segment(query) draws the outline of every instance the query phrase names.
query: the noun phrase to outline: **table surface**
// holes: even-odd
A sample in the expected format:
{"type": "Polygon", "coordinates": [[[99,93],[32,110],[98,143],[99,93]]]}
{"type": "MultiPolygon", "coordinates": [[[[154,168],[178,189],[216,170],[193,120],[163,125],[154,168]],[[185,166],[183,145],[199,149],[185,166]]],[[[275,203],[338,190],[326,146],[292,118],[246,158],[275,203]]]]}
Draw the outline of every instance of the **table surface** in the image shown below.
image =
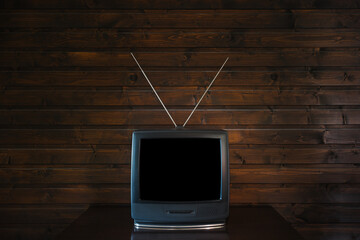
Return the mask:
{"type": "Polygon", "coordinates": [[[227,222],[225,230],[219,231],[154,231],[140,232],[134,231],[130,208],[129,206],[120,206],[112,205],[110,206],[92,206],[86,211],[58,236],[57,240],[86,239],[94,239],[98,240],[103,239],[111,240],[114,239],[118,240],[122,239],[141,240],[178,240],[182,239],[191,240],[225,240],[234,239],[248,240],[263,239],[270,240],[274,239],[279,240],[283,239],[290,240],[297,240],[303,239],[271,206],[261,206],[251,207],[245,206],[234,206],[230,207],[230,215],[227,222]]]}

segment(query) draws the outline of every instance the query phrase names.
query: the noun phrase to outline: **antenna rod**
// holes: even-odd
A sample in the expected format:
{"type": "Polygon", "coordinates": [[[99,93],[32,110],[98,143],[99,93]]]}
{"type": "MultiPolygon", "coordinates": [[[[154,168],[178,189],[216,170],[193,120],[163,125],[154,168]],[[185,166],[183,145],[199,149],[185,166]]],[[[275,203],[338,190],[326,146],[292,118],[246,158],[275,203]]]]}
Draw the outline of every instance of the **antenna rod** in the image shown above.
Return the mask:
{"type": "Polygon", "coordinates": [[[184,128],[185,126],[195,111],[202,100],[204,96],[205,96],[208,91],[219,74],[225,65],[229,58],[228,56],[225,61],[213,79],[209,85],[200,99],[192,111],[183,125],[184,128]]]}
{"type": "Polygon", "coordinates": [[[147,76],[140,65],[135,57],[131,51],[130,53],[131,55],[137,64],[144,76],[147,81],[157,97],[163,107],[171,120],[173,123],[176,128],[177,126],[177,125],[170,114],[167,109],[163,103],[161,99],[154,88],[147,76]]]}

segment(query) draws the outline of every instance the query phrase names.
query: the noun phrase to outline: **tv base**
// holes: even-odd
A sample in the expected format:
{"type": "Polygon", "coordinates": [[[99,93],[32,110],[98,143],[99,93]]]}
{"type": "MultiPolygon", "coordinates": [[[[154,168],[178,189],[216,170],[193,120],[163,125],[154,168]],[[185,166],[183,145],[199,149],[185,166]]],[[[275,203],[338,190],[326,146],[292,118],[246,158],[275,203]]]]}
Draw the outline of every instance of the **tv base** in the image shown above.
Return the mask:
{"type": "Polygon", "coordinates": [[[188,230],[208,230],[221,229],[225,228],[225,222],[213,223],[209,223],[189,224],[180,224],[172,223],[166,224],[162,223],[160,224],[146,223],[142,223],[134,221],[134,228],[137,230],[166,230],[164,231],[173,230],[177,231],[188,230]]]}

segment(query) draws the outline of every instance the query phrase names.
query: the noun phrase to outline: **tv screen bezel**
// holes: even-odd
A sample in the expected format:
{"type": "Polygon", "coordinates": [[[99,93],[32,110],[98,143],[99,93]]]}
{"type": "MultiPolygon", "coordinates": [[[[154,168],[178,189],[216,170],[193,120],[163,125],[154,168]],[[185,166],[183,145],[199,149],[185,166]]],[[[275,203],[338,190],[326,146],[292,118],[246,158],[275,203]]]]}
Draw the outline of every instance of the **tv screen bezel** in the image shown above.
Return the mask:
{"type": "Polygon", "coordinates": [[[131,172],[131,203],[143,203],[166,204],[198,204],[199,202],[204,203],[216,203],[226,201],[228,201],[229,187],[228,146],[228,141],[227,132],[223,130],[204,130],[182,129],[180,130],[174,129],[168,130],[142,130],[133,132],[132,147],[131,172]],[[142,200],[140,197],[139,165],[140,161],[140,145],[141,139],[158,139],[161,138],[212,138],[220,140],[221,166],[221,182],[220,199],[199,201],[164,201],[142,200]]]}

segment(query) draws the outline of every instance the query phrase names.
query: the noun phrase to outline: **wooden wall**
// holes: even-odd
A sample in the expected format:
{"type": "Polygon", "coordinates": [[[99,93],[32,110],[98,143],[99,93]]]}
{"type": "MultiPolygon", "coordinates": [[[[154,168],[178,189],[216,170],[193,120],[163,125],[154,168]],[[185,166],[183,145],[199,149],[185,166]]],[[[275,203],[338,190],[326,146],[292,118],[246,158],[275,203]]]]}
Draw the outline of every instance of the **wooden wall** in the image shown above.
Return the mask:
{"type": "Polygon", "coordinates": [[[91,204],[103,203],[118,204],[129,204],[130,148],[132,130],[136,129],[173,127],[129,53],[133,51],[178,124],[182,124],[226,57],[231,58],[188,125],[189,128],[222,128],[228,130],[230,139],[231,183],[231,204],[270,204],[308,239],[360,239],[360,0],[288,0],[266,1],[240,0],[200,0],[192,1],[162,0],[106,1],[84,0],[0,0],[0,235],[2,239],[40,239],[51,238],[61,231],[91,204]]]}

